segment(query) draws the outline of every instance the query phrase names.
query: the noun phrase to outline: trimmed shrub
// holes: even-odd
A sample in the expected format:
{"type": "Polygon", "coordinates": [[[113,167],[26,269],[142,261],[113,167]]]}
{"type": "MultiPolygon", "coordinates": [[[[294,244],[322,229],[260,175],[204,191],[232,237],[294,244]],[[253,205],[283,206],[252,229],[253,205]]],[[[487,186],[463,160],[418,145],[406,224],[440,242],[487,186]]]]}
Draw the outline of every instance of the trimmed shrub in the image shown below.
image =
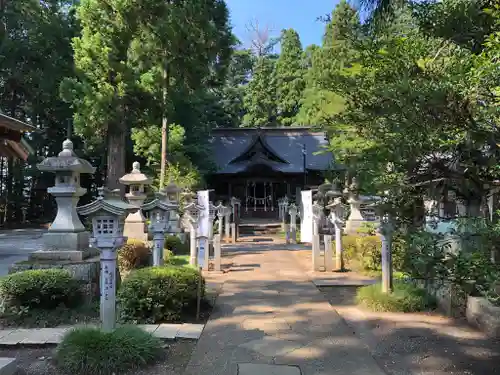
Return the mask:
{"type": "Polygon", "coordinates": [[[179,237],[170,235],[165,237],[164,248],[169,250],[173,252],[174,255],[184,255],[189,253],[189,246],[186,244],[182,243],[181,239],[179,237]]]}
{"type": "Polygon", "coordinates": [[[30,270],[14,273],[6,276],[0,279],[0,298],[5,309],[14,308],[19,308],[24,310],[28,310],[37,308],[42,309],[54,309],[60,305],[64,305],[68,307],[74,307],[83,303],[82,291],[77,280],[74,279],[68,271],[60,269],[41,269],[37,270],[30,270]]]}
{"type": "Polygon", "coordinates": [[[164,248],[163,251],[163,260],[165,264],[170,264],[170,262],[174,256],[174,254],[171,250],[164,248]]]}
{"type": "MultiPolygon", "coordinates": [[[[359,236],[351,235],[344,235],[342,238],[342,244],[344,260],[344,261],[347,265],[357,258],[358,251],[357,240],[359,236]]],[[[335,249],[335,243],[333,243],[333,249],[335,249]]]]}
{"type": "Polygon", "coordinates": [[[121,247],[118,251],[117,255],[118,265],[121,272],[149,266],[151,261],[151,251],[149,247],[144,242],[137,240],[128,240],[126,244],[121,247]]]}
{"type": "Polygon", "coordinates": [[[382,292],[382,287],[380,283],[359,288],[356,297],[357,303],[373,311],[382,312],[416,312],[426,310],[435,306],[435,300],[423,289],[415,286],[409,283],[399,282],[395,282],[393,292],[386,294],[382,292]]]}
{"type": "Polygon", "coordinates": [[[111,332],[107,333],[95,328],[78,328],[71,331],[65,336],[57,348],[55,358],[56,365],[62,373],[75,375],[102,375],[121,374],[129,370],[138,368],[152,363],[159,359],[163,353],[161,340],[137,327],[131,326],[122,326],[111,332]]]}
{"type": "MultiPolygon", "coordinates": [[[[136,323],[160,323],[180,320],[184,314],[190,314],[196,304],[198,285],[198,281],[201,276],[200,272],[194,268],[184,267],[166,266],[162,267],[149,267],[132,272],[128,278],[124,280],[118,293],[118,299],[120,306],[121,321],[136,323]]],[[[202,279],[202,294],[205,289],[203,277],[202,279]]]]}
{"type": "Polygon", "coordinates": [[[361,236],[356,239],[356,241],[358,252],[358,258],[360,262],[363,269],[372,271],[381,269],[381,249],[382,245],[381,240],[378,236],[361,236]]]}

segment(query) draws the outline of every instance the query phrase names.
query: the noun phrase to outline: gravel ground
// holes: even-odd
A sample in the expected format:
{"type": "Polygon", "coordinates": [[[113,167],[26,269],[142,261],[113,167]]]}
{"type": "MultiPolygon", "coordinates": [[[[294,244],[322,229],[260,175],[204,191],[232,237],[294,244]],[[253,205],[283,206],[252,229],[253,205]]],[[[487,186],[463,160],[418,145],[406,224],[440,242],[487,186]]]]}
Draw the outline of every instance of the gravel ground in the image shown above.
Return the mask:
{"type": "Polygon", "coordinates": [[[348,287],[336,286],[319,288],[325,295],[331,304],[345,319],[370,350],[375,359],[381,364],[389,375],[500,375],[500,339],[491,339],[460,321],[449,319],[435,313],[414,313],[410,314],[394,313],[375,313],[364,311],[360,314],[360,310],[355,307],[355,295],[357,287],[348,287]]]}
{"type": "MultiPolygon", "coordinates": [[[[35,348],[18,348],[0,349],[0,357],[18,358],[18,371],[16,375],[60,375],[52,364],[51,360],[54,354],[55,347],[35,348]]],[[[152,366],[149,366],[142,369],[130,372],[123,375],[178,375],[182,373],[190,358],[196,344],[196,340],[176,340],[167,342],[165,350],[165,359],[152,366]]]]}

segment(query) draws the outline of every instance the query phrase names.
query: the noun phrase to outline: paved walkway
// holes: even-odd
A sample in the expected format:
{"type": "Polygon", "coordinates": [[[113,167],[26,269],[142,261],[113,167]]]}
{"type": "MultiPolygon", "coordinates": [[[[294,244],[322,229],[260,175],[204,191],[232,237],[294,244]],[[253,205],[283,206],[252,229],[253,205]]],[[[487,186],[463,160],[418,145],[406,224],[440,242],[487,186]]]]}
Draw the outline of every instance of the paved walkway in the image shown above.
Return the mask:
{"type": "MultiPolygon", "coordinates": [[[[56,344],[60,343],[64,335],[74,327],[57,327],[55,328],[21,329],[12,329],[0,330],[0,347],[4,346],[23,345],[33,345],[56,344]]],[[[186,324],[159,324],[137,325],[141,328],[159,338],[164,339],[199,339],[205,325],[201,324],[186,324]]],[[[87,325],[88,328],[96,325],[87,325]]]]}
{"type": "Polygon", "coordinates": [[[368,350],[310,281],[306,272],[299,267],[294,257],[287,251],[277,250],[275,246],[269,246],[274,250],[266,250],[262,243],[253,245],[250,243],[231,248],[235,251],[231,254],[229,246],[224,248],[224,262],[233,264],[226,275],[226,279],[211,317],[204,330],[184,375],[345,375],[385,375],[368,350]]]}

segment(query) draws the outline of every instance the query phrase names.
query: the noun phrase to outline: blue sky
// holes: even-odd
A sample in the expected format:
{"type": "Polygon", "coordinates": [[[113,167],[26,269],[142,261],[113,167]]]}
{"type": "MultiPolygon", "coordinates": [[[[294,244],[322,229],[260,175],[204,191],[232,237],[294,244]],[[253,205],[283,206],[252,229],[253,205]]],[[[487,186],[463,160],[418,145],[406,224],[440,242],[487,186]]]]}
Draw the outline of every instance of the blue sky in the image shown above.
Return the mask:
{"type": "Polygon", "coordinates": [[[230,10],[231,22],[234,32],[246,47],[250,39],[250,35],[245,27],[252,21],[257,20],[260,25],[267,25],[272,32],[270,36],[279,36],[281,30],[285,28],[294,28],[300,35],[303,47],[314,43],[320,45],[324,29],[324,24],[316,19],[321,16],[331,13],[338,1],[339,0],[225,0],[230,10]]]}

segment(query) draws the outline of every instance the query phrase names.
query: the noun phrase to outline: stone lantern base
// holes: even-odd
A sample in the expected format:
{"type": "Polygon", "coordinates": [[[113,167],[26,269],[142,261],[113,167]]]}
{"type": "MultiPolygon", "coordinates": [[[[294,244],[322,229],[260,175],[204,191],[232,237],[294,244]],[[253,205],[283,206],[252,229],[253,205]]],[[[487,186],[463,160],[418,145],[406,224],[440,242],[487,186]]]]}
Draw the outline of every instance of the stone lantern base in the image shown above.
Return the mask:
{"type": "Polygon", "coordinates": [[[367,223],[367,221],[363,220],[352,220],[352,219],[346,221],[345,228],[344,232],[347,234],[356,234],[361,227],[362,227],[364,223],[367,223]]]}
{"type": "Polygon", "coordinates": [[[43,250],[36,251],[30,255],[30,260],[37,261],[35,260],[74,261],[81,261],[93,256],[98,255],[98,250],[89,247],[90,233],[85,231],[73,233],[49,232],[43,235],[43,250]]]}

